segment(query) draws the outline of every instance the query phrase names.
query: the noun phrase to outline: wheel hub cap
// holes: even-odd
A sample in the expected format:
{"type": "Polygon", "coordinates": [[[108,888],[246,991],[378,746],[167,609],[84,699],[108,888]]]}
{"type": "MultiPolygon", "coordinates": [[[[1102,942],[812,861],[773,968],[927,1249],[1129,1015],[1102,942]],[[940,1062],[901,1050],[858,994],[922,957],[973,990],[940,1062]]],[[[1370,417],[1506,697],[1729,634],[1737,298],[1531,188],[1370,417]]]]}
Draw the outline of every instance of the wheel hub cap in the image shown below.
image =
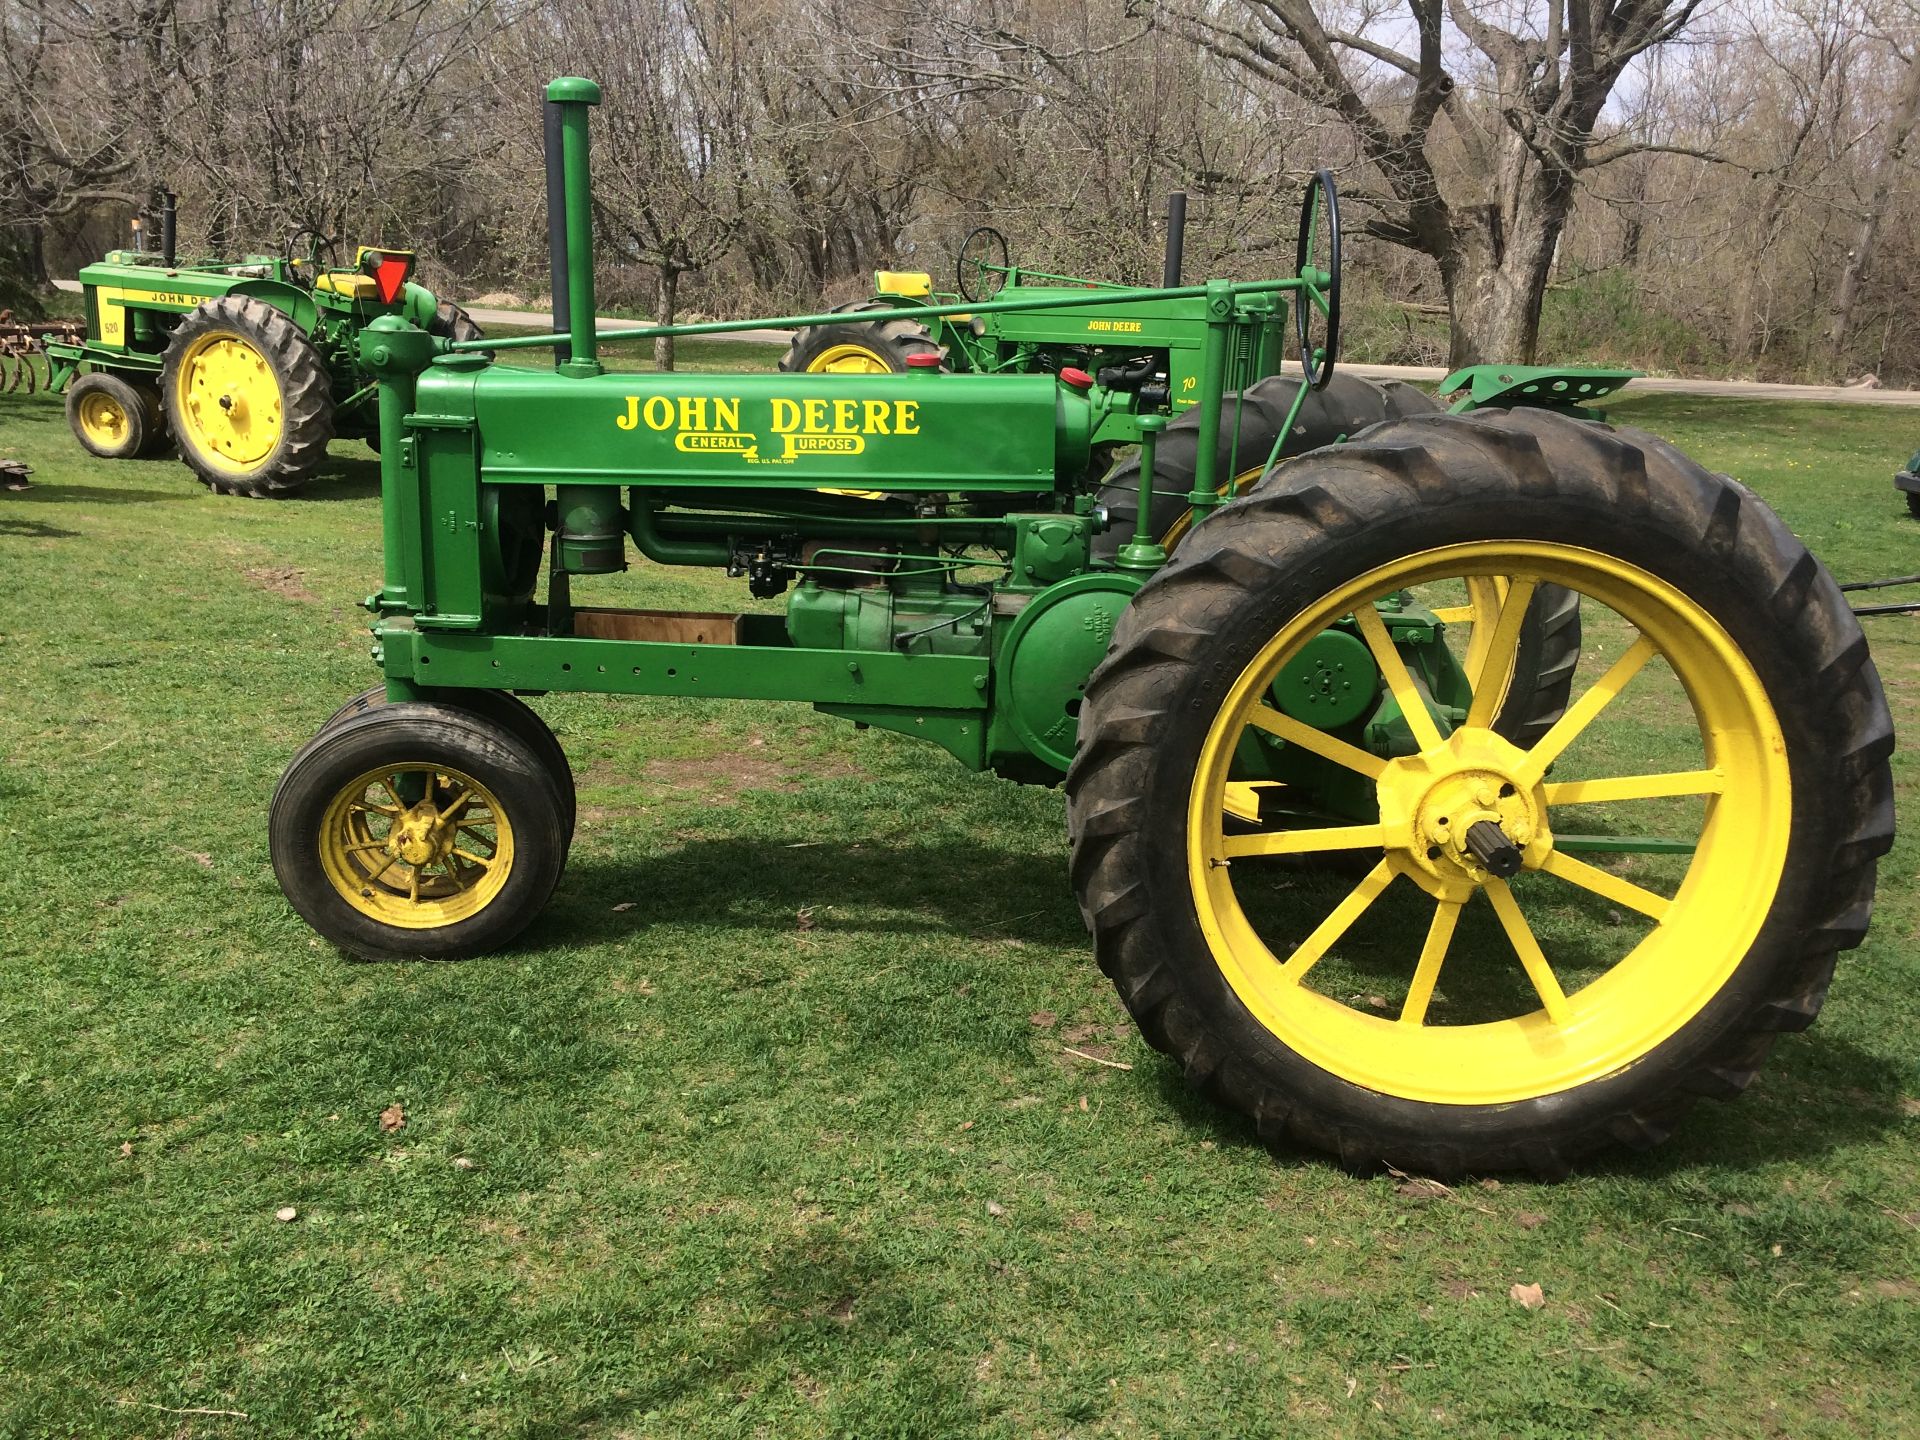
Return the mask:
{"type": "Polygon", "coordinates": [[[1469,844],[1469,834],[1477,824],[1493,824],[1519,852],[1522,866],[1537,866],[1554,847],[1542,787],[1523,781],[1524,753],[1495,732],[1476,728],[1457,731],[1437,748],[1391,761],[1378,780],[1378,796],[1388,851],[1397,853],[1401,870],[1438,898],[1460,900],[1495,875],[1469,844]]]}
{"type": "Polygon", "coordinates": [[[388,850],[410,865],[417,867],[437,863],[446,858],[452,849],[453,829],[431,801],[423,801],[409,809],[399,818],[388,841],[388,850]]]}

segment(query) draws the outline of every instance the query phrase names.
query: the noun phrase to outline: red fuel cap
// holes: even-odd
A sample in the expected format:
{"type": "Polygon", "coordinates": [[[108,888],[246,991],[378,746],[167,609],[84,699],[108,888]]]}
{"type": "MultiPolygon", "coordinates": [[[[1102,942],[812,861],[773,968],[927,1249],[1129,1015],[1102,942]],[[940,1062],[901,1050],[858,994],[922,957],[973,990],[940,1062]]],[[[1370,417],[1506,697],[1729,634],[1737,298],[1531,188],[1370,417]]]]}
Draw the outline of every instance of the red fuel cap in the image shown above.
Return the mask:
{"type": "Polygon", "coordinates": [[[1064,367],[1058,373],[1059,380],[1079,392],[1085,392],[1091,389],[1095,382],[1093,377],[1084,371],[1073,367],[1064,367]]]}
{"type": "Polygon", "coordinates": [[[937,352],[922,352],[909,355],[905,358],[905,363],[909,368],[918,369],[938,369],[942,363],[942,356],[937,352]]]}

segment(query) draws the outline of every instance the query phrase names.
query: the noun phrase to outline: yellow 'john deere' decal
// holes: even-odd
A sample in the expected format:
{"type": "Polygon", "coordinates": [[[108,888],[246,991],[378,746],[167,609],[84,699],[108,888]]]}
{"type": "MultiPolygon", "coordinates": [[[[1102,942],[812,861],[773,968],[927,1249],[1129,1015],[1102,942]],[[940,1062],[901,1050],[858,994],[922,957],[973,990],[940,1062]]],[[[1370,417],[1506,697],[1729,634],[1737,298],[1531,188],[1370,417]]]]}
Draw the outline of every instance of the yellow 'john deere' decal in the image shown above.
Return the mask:
{"type": "Polygon", "coordinates": [[[1138,321],[1093,319],[1086,322],[1086,327],[1089,332],[1134,333],[1142,333],[1143,322],[1138,321]]]}
{"type": "Polygon", "coordinates": [[[910,436],[919,434],[918,400],[792,399],[778,396],[770,399],[770,436],[783,442],[777,454],[760,454],[760,432],[742,429],[738,396],[627,396],[625,410],[615,416],[616,427],[624,431],[648,430],[673,436],[674,448],[682,453],[737,454],[746,463],[792,463],[799,455],[847,455],[864,453],[869,436],[910,436]]]}
{"type": "Polygon", "coordinates": [[[95,290],[100,326],[99,343],[116,347],[124,347],[126,343],[125,305],[130,302],[140,306],[161,306],[191,309],[200,303],[203,297],[185,294],[110,286],[96,286],[95,290]]]}

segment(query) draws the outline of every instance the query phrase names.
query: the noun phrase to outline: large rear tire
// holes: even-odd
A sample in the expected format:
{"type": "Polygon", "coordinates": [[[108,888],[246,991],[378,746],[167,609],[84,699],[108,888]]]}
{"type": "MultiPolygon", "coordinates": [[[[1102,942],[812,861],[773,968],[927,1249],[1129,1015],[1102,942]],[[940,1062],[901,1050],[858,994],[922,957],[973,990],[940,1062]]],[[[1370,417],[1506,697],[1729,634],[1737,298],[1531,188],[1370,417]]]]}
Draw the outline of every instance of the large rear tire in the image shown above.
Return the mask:
{"type": "Polygon", "coordinates": [[[168,424],[183,460],[215,493],[270,498],[285,497],[306,485],[323,460],[335,425],[330,373],[306,337],[285,313],[258,298],[229,295],[201,303],[175,330],[165,353],[160,388],[168,424]]]}
{"type": "MultiPolygon", "coordinates": [[[[1865,639],[1832,578],[1757,497],[1650,436],[1531,409],[1408,419],[1302,460],[1203,524],[1122,615],[1108,659],[1089,681],[1068,791],[1074,885],[1101,964],[1152,1044],[1175,1057],[1192,1083],[1253,1119],[1263,1137],[1317,1147],[1358,1168],[1386,1164],[1437,1175],[1516,1169],[1554,1178],[1597,1150],[1658,1143],[1700,1095],[1731,1099],[1749,1083],[1781,1032],[1806,1028],[1820,1010],[1839,950],[1859,944],[1869,922],[1877,859],[1892,844],[1891,721],[1865,639]],[[1496,731],[1478,702],[1445,738],[1429,720],[1417,754],[1389,760],[1295,722],[1266,702],[1273,674],[1342,615],[1364,633],[1379,600],[1463,574],[1580,590],[1621,655],[1542,741],[1524,747],[1496,731]],[[1226,800],[1251,725],[1373,782],[1379,821],[1293,819],[1294,831],[1245,829],[1226,800]],[[1576,860],[1567,848],[1605,849],[1567,826],[1633,834],[1649,811],[1698,825],[1690,856],[1637,855],[1626,872],[1576,860]],[[1381,856],[1364,879],[1278,885],[1268,857],[1340,846],[1381,856]]],[[[1404,666],[1381,663],[1395,694],[1416,695],[1404,666]]]]}
{"type": "MultiPolygon", "coordinates": [[[[805,327],[795,332],[793,341],[779,363],[779,370],[791,373],[879,374],[907,372],[909,356],[941,353],[925,324],[911,320],[864,322],[854,318],[842,323],[805,327]]],[[[862,302],[855,310],[875,308],[875,302],[862,302]]],[[[892,303],[881,308],[897,308],[892,303]]]]}

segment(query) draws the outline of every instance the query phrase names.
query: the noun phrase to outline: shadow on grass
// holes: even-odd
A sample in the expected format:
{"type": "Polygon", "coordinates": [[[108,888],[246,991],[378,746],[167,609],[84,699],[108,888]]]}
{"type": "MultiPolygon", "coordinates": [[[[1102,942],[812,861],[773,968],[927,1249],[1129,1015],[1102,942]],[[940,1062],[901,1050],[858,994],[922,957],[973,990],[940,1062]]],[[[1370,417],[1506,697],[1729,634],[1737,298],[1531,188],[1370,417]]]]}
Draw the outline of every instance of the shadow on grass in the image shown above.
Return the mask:
{"type": "Polygon", "coordinates": [[[812,926],[822,938],[842,929],[898,935],[958,934],[1068,946],[1087,943],[1068,881],[1066,847],[1040,854],[950,840],[919,846],[809,840],[799,835],[791,840],[737,838],[693,841],[667,853],[624,860],[580,857],[571,862],[554,903],[528,933],[537,945],[629,942],[655,923],[792,934],[798,911],[810,909],[812,926]],[[612,906],[631,902],[632,909],[615,913],[612,906]]]}
{"type": "Polygon", "coordinates": [[[30,520],[16,520],[0,516],[0,536],[15,536],[44,539],[76,538],[80,532],[65,529],[45,522],[30,520]]]}
{"type": "MultiPolygon", "coordinates": [[[[705,1333],[694,1352],[665,1363],[639,1383],[533,1423],[521,1432],[531,1440],[554,1440],[626,1425],[677,1405],[733,1401],[759,1385],[789,1380],[794,1371],[819,1376],[837,1433],[895,1433],[886,1422],[908,1412],[916,1436],[976,1435],[985,1425],[964,1381],[973,1361],[929,1332],[925,1289],[875,1246],[828,1224],[773,1244],[756,1265],[759,1278],[739,1309],[752,1317],[717,1334],[705,1333]],[[848,1374],[848,1356],[862,1357],[856,1368],[867,1374],[848,1374]]],[[[643,1300],[598,1313],[599,1322],[615,1330],[658,1331],[665,1317],[643,1300]]],[[[778,1408],[778,1391],[768,1398],[778,1408]]]]}
{"type": "Polygon", "coordinates": [[[118,485],[103,477],[98,485],[82,485],[33,482],[27,490],[0,494],[0,500],[9,503],[129,505],[189,501],[197,498],[198,489],[161,490],[118,485]]]}
{"type": "Polygon", "coordinates": [[[305,486],[292,497],[302,501],[328,501],[361,500],[379,497],[381,488],[380,464],[378,460],[359,457],[338,457],[330,455],[305,486]]]}

